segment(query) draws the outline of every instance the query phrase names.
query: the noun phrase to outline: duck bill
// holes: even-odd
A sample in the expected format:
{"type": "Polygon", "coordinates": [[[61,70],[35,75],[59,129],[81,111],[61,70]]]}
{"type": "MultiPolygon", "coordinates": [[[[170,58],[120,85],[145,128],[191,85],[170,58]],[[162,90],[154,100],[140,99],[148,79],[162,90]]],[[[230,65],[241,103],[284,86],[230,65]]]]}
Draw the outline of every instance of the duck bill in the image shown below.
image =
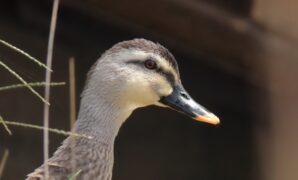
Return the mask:
{"type": "Polygon", "coordinates": [[[221,122],[220,121],[219,118],[199,104],[190,97],[190,96],[183,87],[182,85],[176,85],[174,88],[173,92],[171,94],[160,99],[160,103],[161,103],[175,110],[185,114],[189,116],[195,120],[198,121],[210,124],[217,125],[221,122]]]}

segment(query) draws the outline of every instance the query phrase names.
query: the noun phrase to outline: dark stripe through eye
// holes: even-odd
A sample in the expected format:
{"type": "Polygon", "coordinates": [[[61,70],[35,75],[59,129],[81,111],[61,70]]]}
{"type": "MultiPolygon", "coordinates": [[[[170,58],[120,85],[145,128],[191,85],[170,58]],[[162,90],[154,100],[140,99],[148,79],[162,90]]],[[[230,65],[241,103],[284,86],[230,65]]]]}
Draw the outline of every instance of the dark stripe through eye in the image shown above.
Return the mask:
{"type": "MultiPolygon", "coordinates": [[[[168,82],[174,87],[175,83],[175,77],[172,73],[172,72],[164,70],[162,67],[158,67],[160,68],[155,69],[156,72],[165,77],[168,82]]],[[[131,60],[126,62],[130,64],[135,64],[140,66],[145,67],[144,64],[144,62],[139,60],[131,60]]]]}
{"type": "Polygon", "coordinates": [[[175,78],[173,74],[171,72],[163,70],[164,69],[161,68],[157,69],[157,72],[166,78],[168,82],[172,85],[173,88],[175,84],[175,78]]]}

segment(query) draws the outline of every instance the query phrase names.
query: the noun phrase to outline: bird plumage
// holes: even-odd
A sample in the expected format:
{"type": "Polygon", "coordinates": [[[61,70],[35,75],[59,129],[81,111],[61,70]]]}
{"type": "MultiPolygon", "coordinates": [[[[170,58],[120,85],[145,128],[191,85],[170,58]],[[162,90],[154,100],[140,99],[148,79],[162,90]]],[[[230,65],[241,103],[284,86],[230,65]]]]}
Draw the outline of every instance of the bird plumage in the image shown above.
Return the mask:
{"type": "MultiPolygon", "coordinates": [[[[54,154],[52,158],[49,159],[48,164],[49,168],[50,180],[66,180],[73,176],[77,173],[76,179],[94,179],[107,180],[111,179],[112,175],[113,159],[113,147],[100,142],[97,142],[93,140],[88,140],[84,138],[76,138],[74,142],[70,142],[73,140],[71,138],[67,138],[54,154]],[[76,146],[80,148],[76,148],[76,146]]],[[[36,180],[43,179],[44,174],[43,165],[32,173],[28,175],[28,179],[32,180],[36,180]]]]}
{"type": "MultiPolygon", "coordinates": [[[[91,180],[95,179],[104,180],[111,180],[112,176],[114,144],[115,139],[121,126],[134,110],[138,108],[150,105],[156,105],[164,107],[170,106],[172,108],[185,113],[195,119],[201,121],[210,122],[215,124],[219,122],[218,118],[191,99],[182,86],[180,79],[177,62],[172,54],[164,47],[159,44],[143,39],[135,39],[133,40],[120,42],[105,52],[93,66],[89,72],[84,90],[81,96],[81,102],[77,121],[74,129],[76,133],[87,135],[92,137],[92,139],[81,137],[68,137],[62,144],[54,154],[47,162],[49,169],[49,180],[61,180],[68,179],[77,172],[76,180],[91,180]]],[[[44,164],[28,176],[27,180],[44,179],[44,164]]]]}

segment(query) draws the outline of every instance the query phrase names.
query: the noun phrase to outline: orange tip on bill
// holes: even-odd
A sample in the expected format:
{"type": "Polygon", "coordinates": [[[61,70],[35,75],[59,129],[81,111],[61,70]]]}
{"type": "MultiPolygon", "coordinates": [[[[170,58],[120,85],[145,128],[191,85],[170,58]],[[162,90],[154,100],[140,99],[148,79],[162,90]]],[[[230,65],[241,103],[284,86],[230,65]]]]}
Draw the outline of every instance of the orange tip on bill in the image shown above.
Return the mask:
{"type": "Polygon", "coordinates": [[[195,117],[194,119],[198,121],[214,125],[218,125],[220,122],[219,118],[213,114],[211,112],[210,114],[202,115],[195,117]]]}

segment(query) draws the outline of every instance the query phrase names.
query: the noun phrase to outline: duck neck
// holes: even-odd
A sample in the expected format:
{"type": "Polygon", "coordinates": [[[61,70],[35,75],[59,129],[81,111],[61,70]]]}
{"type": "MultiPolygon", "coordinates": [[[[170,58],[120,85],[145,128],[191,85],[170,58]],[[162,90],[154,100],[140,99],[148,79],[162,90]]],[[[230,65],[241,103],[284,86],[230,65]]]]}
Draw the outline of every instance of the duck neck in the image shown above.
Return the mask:
{"type": "Polygon", "coordinates": [[[75,128],[75,131],[80,134],[84,134],[90,136],[97,142],[105,144],[109,146],[113,146],[116,137],[122,124],[128,117],[132,112],[128,107],[115,102],[117,99],[114,97],[106,97],[104,93],[99,95],[99,92],[93,93],[88,90],[83,91],[81,102],[78,118],[75,128]]]}

